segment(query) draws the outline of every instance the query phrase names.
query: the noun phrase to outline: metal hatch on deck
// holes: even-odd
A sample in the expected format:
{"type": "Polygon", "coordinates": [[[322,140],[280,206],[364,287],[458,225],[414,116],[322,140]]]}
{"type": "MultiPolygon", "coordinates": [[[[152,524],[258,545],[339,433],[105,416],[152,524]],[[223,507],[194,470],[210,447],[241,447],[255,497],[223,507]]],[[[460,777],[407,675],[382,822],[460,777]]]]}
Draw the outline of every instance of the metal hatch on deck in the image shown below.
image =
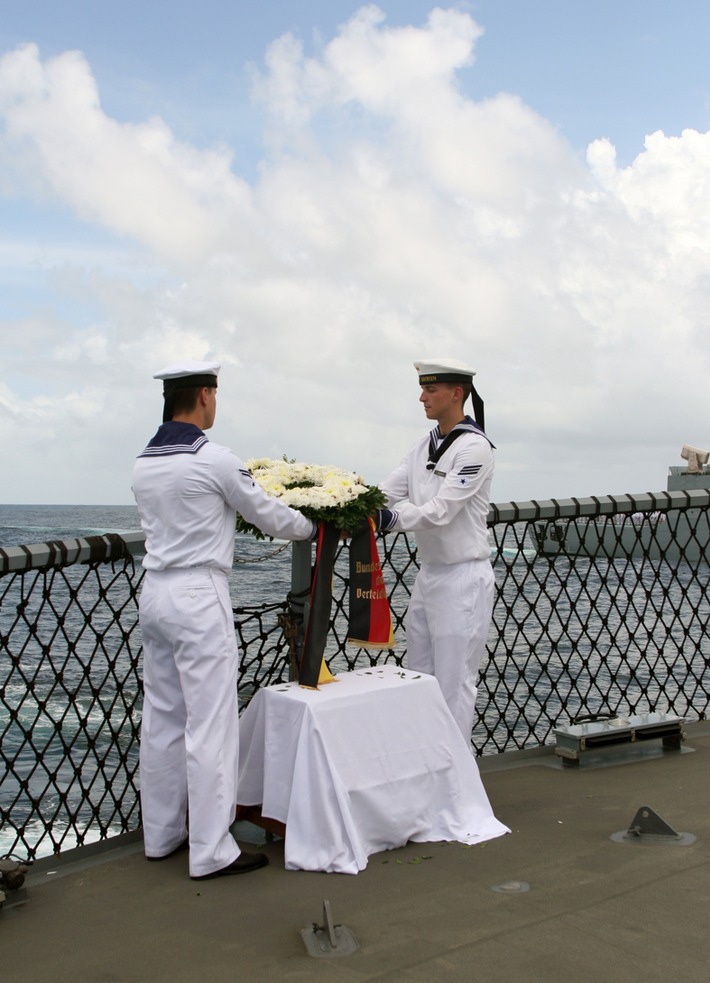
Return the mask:
{"type": "Polygon", "coordinates": [[[661,740],[664,750],[679,750],[686,737],[683,718],[663,713],[649,712],[644,714],[625,716],[613,716],[606,719],[579,719],[567,726],[555,729],[556,745],[553,752],[567,765],[579,765],[580,757],[586,752],[625,744],[661,740]]]}

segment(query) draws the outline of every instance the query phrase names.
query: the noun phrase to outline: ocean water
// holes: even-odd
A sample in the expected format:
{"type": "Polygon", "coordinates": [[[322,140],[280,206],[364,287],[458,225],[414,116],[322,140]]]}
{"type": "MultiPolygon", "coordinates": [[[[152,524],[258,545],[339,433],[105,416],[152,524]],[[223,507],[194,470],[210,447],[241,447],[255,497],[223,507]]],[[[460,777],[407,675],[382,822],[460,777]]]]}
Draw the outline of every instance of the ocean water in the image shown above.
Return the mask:
{"type": "MultiPolygon", "coordinates": [[[[58,818],[53,834],[65,849],[74,845],[66,822],[61,817],[64,806],[54,790],[44,791],[47,773],[56,772],[57,782],[66,790],[67,800],[76,804],[82,799],[72,774],[67,772],[63,742],[72,739],[85,744],[86,735],[100,734],[105,721],[97,719],[99,706],[82,692],[82,672],[68,669],[66,686],[77,685],[76,697],[68,707],[64,689],[55,687],[51,665],[37,671],[37,659],[32,650],[25,650],[18,667],[8,655],[4,642],[0,647],[0,683],[3,695],[0,704],[0,736],[3,760],[14,761],[18,773],[27,776],[27,790],[31,796],[42,799],[42,808],[58,818]],[[23,737],[23,733],[32,733],[32,745],[23,737]],[[33,678],[31,693],[24,679],[33,678]],[[35,759],[41,759],[41,767],[35,769],[35,759]]],[[[35,505],[11,505],[0,505],[0,548],[134,530],[140,528],[136,507],[35,505]]],[[[45,838],[43,822],[31,813],[16,779],[9,773],[0,777],[0,858],[9,853],[15,841],[15,830],[2,823],[3,811],[15,803],[12,813],[13,821],[23,824],[24,811],[25,835],[31,844],[43,843],[38,855],[52,853],[52,844],[45,838]]],[[[38,592],[33,592],[32,601],[19,597],[19,585],[8,586],[11,578],[1,578],[0,583],[0,637],[12,630],[20,601],[27,601],[29,613],[32,603],[38,604],[38,592]]],[[[64,581],[55,585],[55,603],[64,603],[68,587],[64,581]]],[[[22,643],[15,627],[10,651],[17,652],[22,643]]],[[[71,614],[66,625],[68,631],[74,634],[76,614],[71,614]]],[[[68,662],[55,668],[59,674],[67,671],[68,662]]],[[[24,848],[18,846],[15,851],[21,859],[24,855],[24,848]]],[[[78,648],[76,659],[83,655],[78,648]]]]}
{"type": "Polygon", "coordinates": [[[110,532],[120,533],[138,530],[140,526],[136,506],[98,506],[86,505],[76,506],[54,505],[11,505],[0,505],[0,547],[37,544],[50,540],[100,535],[110,532]]]}

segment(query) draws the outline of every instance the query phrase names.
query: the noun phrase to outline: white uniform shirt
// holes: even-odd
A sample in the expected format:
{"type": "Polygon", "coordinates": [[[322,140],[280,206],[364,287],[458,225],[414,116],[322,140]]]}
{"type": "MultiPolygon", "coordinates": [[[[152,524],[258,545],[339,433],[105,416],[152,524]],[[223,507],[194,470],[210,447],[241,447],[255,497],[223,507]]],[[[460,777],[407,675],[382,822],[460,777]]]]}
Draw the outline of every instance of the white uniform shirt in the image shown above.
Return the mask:
{"type": "Polygon", "coordinates": [[[389,508],[395,508],[398,514],[392,529],[396,531],[414,531],[420,560],[428,564],[452,564],[472,560],[488,559],[490,555],[487,527],[491,482],[494,470],[493,447],[484,435],[468,430],[455,440],[432,469],[427,469],[430,437],[426,436],[413,445],[401,463],[380,486],[387,496],[389,508]]]}
{"type": "Polygon", "coordinates": [[[216,567],[228,572],[233,564],[236,511],[271,537],[306,540],[313,536],[313,522],[275,498],[268,497],[255,482],[243,463],[231,450],[209,441],[198,427],[171,421],[161,426],[155,437],[135,463],[132,486],[145,536],[146,554],[142,565],[150,571],[199,566],[216,567]]]}

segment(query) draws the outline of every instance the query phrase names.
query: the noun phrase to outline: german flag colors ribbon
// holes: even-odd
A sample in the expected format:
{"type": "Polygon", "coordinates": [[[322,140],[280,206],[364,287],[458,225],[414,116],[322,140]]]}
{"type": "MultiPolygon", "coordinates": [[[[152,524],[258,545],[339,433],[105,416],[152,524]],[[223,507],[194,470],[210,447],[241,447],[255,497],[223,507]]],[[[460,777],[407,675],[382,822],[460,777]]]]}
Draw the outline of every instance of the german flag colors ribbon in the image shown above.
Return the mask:
{"type": "MultiPolygon", "coordinates": [[[[353,534],[349,552],[349,606],[348,643],[364,647],[387,649],[394,647],[394,637],[390,610],[377,547],[373,521],[369,521],[353,534]]],[[[340,529],[328,523],[319,523],[315,562],[312,572],[309,611],[299,666],[299,682],[301,686],[315,688],[320,684],[334,680],[324,660],[325,647],[330,624],[335,557],[340,539],[340,529]]]]}
{"type": "Polygon", "coordinates": [[[389,649],[394,647],[394,638],[391,615],[375,534],[374,522],[370,520],[353,534],[349,554],[349,614],[348,643],[363,647],[389,649]]]}

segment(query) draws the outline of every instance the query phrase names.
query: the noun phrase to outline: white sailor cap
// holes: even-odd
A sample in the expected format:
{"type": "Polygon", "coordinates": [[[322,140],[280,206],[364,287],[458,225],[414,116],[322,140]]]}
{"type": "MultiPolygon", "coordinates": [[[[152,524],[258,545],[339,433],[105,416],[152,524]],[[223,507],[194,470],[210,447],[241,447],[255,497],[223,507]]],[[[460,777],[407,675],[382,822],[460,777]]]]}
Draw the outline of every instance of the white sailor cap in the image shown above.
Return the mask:
{"type": "Polygon", "coordinates": [[[471,385],[471,398],[476,423],[484,430],[484,404],[473,383],[474,370],[464,363],[458,360],[450,358],[432,358],[414,362],[414,366],[419,376],[419,384],[422,386],[439,383],[467,384],[471,385]]]}
{"type": "Polygon", "coordinates": [[[217,388],[218,383],[217,378],[221,366],[219,362],[185,360],[170,365],[156,373],[153,377],[163,381],[163,395],[164,399],[163,418],[164,423],[173,419],[174,407],[177,390],[194,387],[204,387],[217,388]]]}
{"type": "Polygon", "coordinates": [[[221,363],[208,361],[185,360],[180,362],[173,363],[154,374],[153,378],[161,380],[176,388],[181,388],[193,386],[217,386],[217,377],[221,367],[221,363]]]}
{"type": "Polygon", "coordinates": [[[414,362],[414,366],[419,376],[419,381],[421,385],[446,382],[455,383],[467,382],[472,384],[472,378],[475,374],[475,371],[462,362],[451,358],[433,358],[414,362]]]}

